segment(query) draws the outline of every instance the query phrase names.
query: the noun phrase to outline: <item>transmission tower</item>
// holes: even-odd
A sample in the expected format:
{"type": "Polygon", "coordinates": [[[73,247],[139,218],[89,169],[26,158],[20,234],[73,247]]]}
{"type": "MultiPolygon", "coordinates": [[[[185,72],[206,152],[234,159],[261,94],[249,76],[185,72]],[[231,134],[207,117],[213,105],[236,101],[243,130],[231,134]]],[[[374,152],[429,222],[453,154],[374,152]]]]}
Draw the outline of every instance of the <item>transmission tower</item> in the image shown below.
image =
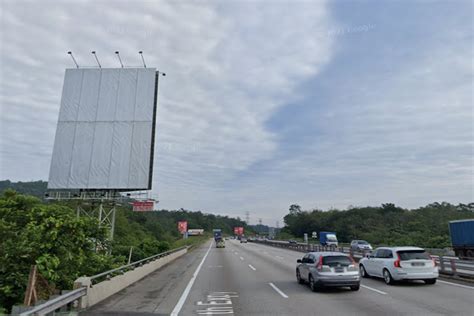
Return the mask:
{"type": "Polygon", "coordinates": [[[259,225],[262,225],[262,218],[259,218],[258,221],[259,225]]]}
{"type": "Polygon", "coordinates": [[[247,225],[251,224],[250,223],[250,212],[248,211],[246,211],[245,216],[247,225]]]}
{"type": "Polygon", "coordinates": [[[276,221],[276,227],[278,230],[279,226],[279,221],[276,221]]]}

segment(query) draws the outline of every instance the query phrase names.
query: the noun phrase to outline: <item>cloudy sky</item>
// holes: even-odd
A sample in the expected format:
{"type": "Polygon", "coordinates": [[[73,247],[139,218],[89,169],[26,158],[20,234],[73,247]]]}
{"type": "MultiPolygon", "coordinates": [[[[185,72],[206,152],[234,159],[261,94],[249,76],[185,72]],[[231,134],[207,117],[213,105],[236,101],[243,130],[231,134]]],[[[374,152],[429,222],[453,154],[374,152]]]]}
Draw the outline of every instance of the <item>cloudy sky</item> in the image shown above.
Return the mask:
{"type": "Polygon", "coordinates": [[[119,50],[126,65],[140,65],[138,51],[143,49],[147,64],[168,73],[160,79],[153,192],[161,208],[184,208],[243,217],[248,210],[253,224],[261,217],[265,224],[273,225],[285,215],[290,204],[298,203],[304,208],[345,208],[349,205],[375,205],[392,202],[404,207],[417,207],[434,201],[473,202],[473,9],[471,1],[144,1],[39,1],[9,0],[0,2],[0,107],[0,178],[14,181],[47,180],[61,95],[64,69],[73,65],[66,51],[72,50],[81,66],[95,65],[91,50],[96,50],[103,67],[118,67],[113,51],[119,50]]]}

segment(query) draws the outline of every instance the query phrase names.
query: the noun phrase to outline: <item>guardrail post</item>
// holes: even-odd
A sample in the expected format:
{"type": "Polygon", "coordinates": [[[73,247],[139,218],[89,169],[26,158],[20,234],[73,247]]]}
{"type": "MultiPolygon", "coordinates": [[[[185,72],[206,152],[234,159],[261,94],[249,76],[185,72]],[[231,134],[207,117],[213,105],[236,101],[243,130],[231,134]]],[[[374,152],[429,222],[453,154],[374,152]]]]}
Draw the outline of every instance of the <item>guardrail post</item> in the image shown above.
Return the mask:
{"type": "Polygon", "coordinates": [[[453,274],[453,275],[457,275],[457,271],[455,261],[455,259],[450,259],[451,269],[451,270],[453,274]]]}
{"type": "Polygon", "coordinates": [[[445,272],[445,265],[443,256],[439,256],[439,266],[441,271],[444,272],[445,272]]]}
{"type": "MultiPolygon", "coordinates": [[[[86,287],[88,293],[89,292],[89,288],[92,287],[92,280],[88,277],[79,277],[79,278],[75,280],[73,285],[73,289],[77,289],[82,287],[86,287]]],[[[87,293],[86,295],[86,296],[81,297],[78,301],[78,309],[84,309],[88,307],[87,297],[87,293]]]]}

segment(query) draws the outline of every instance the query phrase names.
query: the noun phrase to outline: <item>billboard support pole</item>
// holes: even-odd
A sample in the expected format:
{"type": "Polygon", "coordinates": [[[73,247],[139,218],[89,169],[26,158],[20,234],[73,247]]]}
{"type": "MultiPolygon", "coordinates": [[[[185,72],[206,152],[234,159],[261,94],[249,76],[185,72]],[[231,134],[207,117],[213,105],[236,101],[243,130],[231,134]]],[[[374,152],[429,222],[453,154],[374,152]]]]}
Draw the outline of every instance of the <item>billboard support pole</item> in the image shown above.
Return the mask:
{"type": "Polygon", "coordinates": [[[114,202],[112,212],[112,216],[110,232],[110,240],[113,240],[115,228],[116,209],[116,206],[114,202]]]}
{"type": "Polygon", "coordinates": [[[109,238],[112,241],[114,237],[115,228],[116,210],[116,203],[114,200],[109,207],[104,206],[103,200],[99,200],[99,203],[97,207],[94,207],[94,204],[88,209],[84,207],[80,204],[77,207],[76,215],[79,217],[82,215],[92,218],[98,218],[99,223],[99,227],[104,226],[108,228],[110,233],[109,238]]]}

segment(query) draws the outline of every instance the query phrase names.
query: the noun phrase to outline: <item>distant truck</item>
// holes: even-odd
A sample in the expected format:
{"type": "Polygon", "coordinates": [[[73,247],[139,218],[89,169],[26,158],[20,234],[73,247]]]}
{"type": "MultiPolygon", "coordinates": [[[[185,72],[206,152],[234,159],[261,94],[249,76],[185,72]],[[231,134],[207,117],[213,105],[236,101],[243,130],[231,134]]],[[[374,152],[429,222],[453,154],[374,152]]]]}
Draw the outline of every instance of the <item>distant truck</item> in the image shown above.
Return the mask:
{"type": "Polygon", "coordinates": [[[468,219],[464,220],[449,221],[449,227],[452,246],[455,253],[459,258],[466,259],[474,260],[474,219],[468,219]]]}
{"type": "Polygon", "coordinates": [[[217,241],[222,239],[222,230],[220,229],[213,229],[213,233],[215,241],[217,242],[217,241]]]}
{"type": "Polygon", "coordinates": [[[199,236],[204,234],[204,229],[188,229],[188,236],[199,236]]]}
{"type": "Polygon", "coordinates": [[[333,246],[337,247],[338,245],[338,241],[335,232],[324,232],[324,231],[319,233],[319,240],[321,245],[326,246],[333,246]]]}

